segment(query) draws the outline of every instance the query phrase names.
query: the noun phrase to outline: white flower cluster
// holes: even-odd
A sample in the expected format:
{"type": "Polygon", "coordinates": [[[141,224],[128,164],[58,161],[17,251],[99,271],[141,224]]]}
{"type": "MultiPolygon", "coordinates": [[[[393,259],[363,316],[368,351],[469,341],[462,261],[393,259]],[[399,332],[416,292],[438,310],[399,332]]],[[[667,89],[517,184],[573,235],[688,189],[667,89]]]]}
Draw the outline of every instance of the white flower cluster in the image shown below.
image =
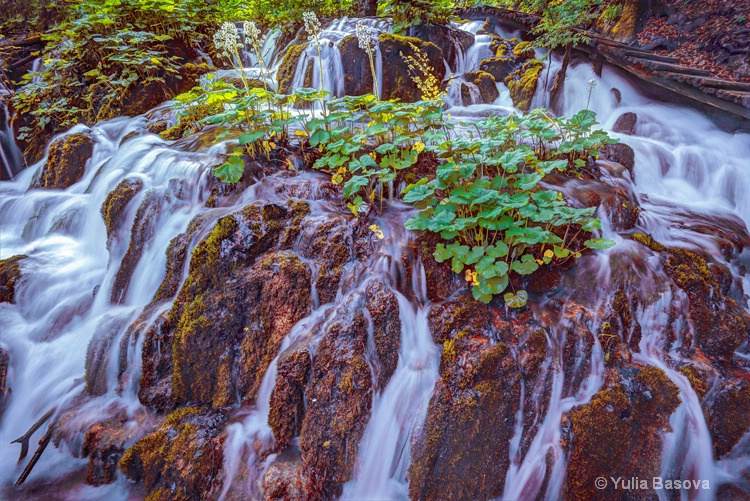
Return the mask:
{"type": "Polygon", "coordinates": [[[317,35],[320,31],[321,25],[315,13],[310,11],[303,13],[303,18],[306,32],[311,36],[307,37],[311,40],[317,39],[317,35]]]}
{"type": "Polygon", "coordinates": [[[587,81],[589,82],[588,83],[589,87],[593,89],[595,86],[596,88],[597,83],[595,79],[591,79],[587,81]]]}
{"type": "Polygon", "coordinates": [[[258,29],[255,23],[251,21],[249,22],[243,22],[243,29],[246,39],[250,41],[252,46],[261,46],[263,42],[260,29],[258,29]]]}
{"type": "Polygon", "coordinates": [[[224,22],[218,32],[215,33],[214,38],[214,43],[217,49],[226,53],[229,58],[237,49],[242,47],[236,25],[229,22],[224,22]]]}
{"type": "Polygon", "coordinates": [[[358,40],[359,44],[359,48],[369,51],[373,48],[376,44],[377,39],[372,30],[371,30],[360,21],[356,24],[356,36],[358,40]]]}

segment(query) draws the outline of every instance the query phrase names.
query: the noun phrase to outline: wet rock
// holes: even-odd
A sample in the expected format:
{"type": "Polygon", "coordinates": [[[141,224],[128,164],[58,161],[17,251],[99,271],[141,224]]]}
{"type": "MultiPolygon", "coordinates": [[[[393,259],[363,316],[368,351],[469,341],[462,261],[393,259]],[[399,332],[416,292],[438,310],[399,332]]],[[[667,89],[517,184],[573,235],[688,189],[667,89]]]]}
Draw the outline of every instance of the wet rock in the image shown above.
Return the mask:
{"type": "Polygon", "coordinates": [[[493,103],[499,96],[495,80],[491,74],[481,70],[464,74],[464,78],[476,86],[479,90],[484,103],[493,103]]]}
{"type": "Polygon", "coordinates": [[[620,115],[613,126],[613,132],[625,134],[630,135],[634,135],[635,128],[637,121],[637,117],[636,113],[632,112],[627,112],[620,115]]]}
{"type": "Polygon", "coordinates": [[[629,146],[623,143],[612,144],[604,145],[600,150],[600,158],[603,160],[607,160],[618,163],[625,167],[632,174],[632,170],[634,166],[634,156],[635,158],[634,150],[629,146]]]}
{"type": "Polygon", "coordinates": [[[279,93],[286,94],[291,94],[293,91],[293,82],[295,73],[300,60],[308,44],[294,44],[289,46],[277,71],[277,78],[279,93]]]}
{"type": "Polygon", "coordinates": [[[736,301],[721,294],[721,286],[710,271],[706,259],[695,253],[684,249],[668,248],[657,242],[647,235],[637,234],[632,235],[638,242],[659,254],[664,270],[677,286],[685,292],[689,301],[689,316],[698,346],[711,361],[720,366],[728,366],[731,362],[734,353],[739,346],[748,339],[749,328],[746,315],[736,301]]]}
{"type": "Polygon", "coordinates": [[[11,394],[11,389],[8,385],[8,374],[11,362],[9,353],[0,346],[0,422],[2,422],[3,414],[11,394]]]}
{"type": "Polygon", "coordinates": [[[708,396],[703,406],[708,410],[708,417],[707,422],[712,439],[715,458],[720,458],[731,451],[750,427],[750,384],[743,381],[729,381],[708,396]]]}
{"type": "Polygon", "coordinates": [[[269,467],[264,476],[263,480],[264,500],[269,501],[281,500],[288,501],[307,501],[313,499],[323,499],[322,493],[314,491],[313,483],[305,471],[304,465],[298,454],[284,453],[277,458],[269,467]]]}
{"type": "Polygon", "coordinates": [[[300,434],[302,421],[304,414],[304,393],[310,377],[311,359],[309,352],[305,350],[301,350],[282,356],[278,363],[276,383],[272,392],[270,400],[269,425],[273,431],[277,449],[284,449],[291,440],[300,434]]]}
{"type": "Polygon", "coordinates": [[[524,112],[529,110],[531,104],[531,100],[535,94],[540,73],[543,67],[542,63],[535,59],[530,59],[523,64],[523,66],[507,76],[504,81],[510,92],[511,97],[516,107],[524,112]]]}
{"type": "Polygon", "coordinates": [[[313,363],[312,377],[305,395],[308,406],[302,426],[299,444],[305,464],[318,489],[326,498],[340,496],[343,484],[351,478],[359,446],[369,418],[372,403],[373,379],[366,357],[367,335],[367,322],[363,313],[354,303],[355,299],[350,296],[346,311],[341,311],[336,317],[341,319],[329,326],[323,336],[313,363]]]}
{"type": "Polygon", "coordinates": [[[335,299],[345,265],[352,259],[351,240],[351,228],[344,220],[330,219],[317,224],[313,223],[302,228],[302,243],[300,247],[304,257],[321,261],[315,283],[321,305],[328,303],[335,299]]]}
{"type": "Polygon", "coordinates": [[[87,349],[85,367],[86,367],[85,378],[87,392],[91,395],[97,396],[104,395],[107,391],[108,367],[113,345],[117,336],[125,326],[125,319],[114,316],[104,318],[97,327],[96,331],[89,344],[87,349]]]}
{"type": "Polygon", "coordinates": [[[406,57],[411,56],[418,60],[420,52],[426,55],[428,67],[426,70],[436,77],[439,86],[445,76],[445,66],[443,60],[443,52],[437,45],[415,38],[383,33],[379,36],[383,65],[383,79],[381,92],[383,100],[398,99],[407,102],[415,102],[421,100],[422,94],[409,72],[408,67],[404,62],[402,54],[406,57]]]}
{"type": "Polygon", "coordinates": [[[430,301],[435,302],[439,302],[449,297],[452,291],[453,274],[449,262],[438,263],[433,256],[436,244],[440,242],[439,236],[431,233],[424,233],[418,237],[416,242],[418,255],[424,267],[425,275],[427,296],[430,301]]]}
{"type": "Polygon", "coordinates": [[[129,285],[136,267],[142,256],[146,246],[155,235],[161,210],[165,201],[161,193],[155,190],[149,190],[137,211],[130,233],[130,242],[127,250],[122,260],[111,291],[110,300],[113,304],[121,304],[125,299],[129,285]]]}
{"type": "Polygon", "coordinates": [[[419,25],[411,26],[408,31],[408,35],[433,44],[440,48],[444,56],[450,67],[455,68],[461,53],[465,53],[474,43],[475,38],[474,35],[466,31],[453,28],[449,26],[445,26],[436,24],[421,24],[419,25]]]}
{"type": "Polygon", "coordinates": [[[373,325],[373,337],[378,364],[375,368],[376,378],[376,389],[384,389],[396,368],[398,361],[398,353],[400,345],[401,325],[398,301],[393,291],[388,288],[382,281],[372,283],[367,289],[365,306],[370,315],[373,325]]]}
{"type": "MultiPolygon", "coordinates": [[[[131,326],[124,339],[137,339],[138,330],[145,329],[142,351],[142,370],[138,394],[139,400],[143,405],[161,410],[169,410],[173,408],[172,382],[173,364],[172,332],[175,327],[170,322],[168,313],[164,312],[149,327],[148,320],[144,315],[131,326]]],[[[127,353],[127,345],[121,345],[121,353],[127,353]]],[[[121,383],[127,367],[123,367],[120,376],[121,383]]],[[[121,366],[125,365],[126,361],[121,360],[121,366]]]]}
{"type": "Polygon", "coordinates": [[[601,205],[607,213],[613,230],[618,231],[627,231],[635,228],[640,214],[640,208],[623,189],[614,188],[602,198],[601,205]]]}
{"type": "MultiPolygon", "coordinates": [[[[663,430],[669,430],[669,418],[680,403],[678,386],[672,383],[663,371],[654,367],[642,367],[627,374],[628,379],[624,380],[617,372],[609,372],[610,384],[594,395],[589,403],[575,408],[570,412],[570,458],[565,489],[566,497],[577,499],[591,499],[608,495],[617,496],[612,484],[603,491],[597,490],[595,482],[596,477],[649,478],[659,476],[663,430]]],[[[653,496],[655,492],[649,491],[642,495],[653,496]]]]}
{"type": "Polygon", "coordinates": [[[113,191],[109,193],[102,206],[100,211],[104,220],[107,231],[108,241],[116,229],[122,225],[121,217],[124,210],[133,199],[143,188],[143,182],[139,179],[123,179],[113,191]]]}
{"type": "Polygon", "coordinates": [[[17,285],[22,277],[21,268],[20,263],[28,257],[24,255],[18,255],[6,259],[0,260],[0,303],[4,302],[15,303],[15,294],[17,285]]]}
{"type": "Polygon", "coordinates": [[[532,43],[528,41],[522,41],[515,45],[513,49],[513,54],[517,62],[518,61],[525,61],[533,59],[535,56],[534,47],[532,43]]]}
{"type": "Polygon", "coordinates": [[[64,189],[74,184],[84,176],[86,163],[92,155],[94,143],[92,135],[87,132],[71,134],[55,140],[50,144],[46,162],[43,166],[38,178],[32,183],[31,188],[64,189]]]}
{"type": "Polygon", "coordinates": [[[464,291],[444,303],[435,305],[428,314],[428,322],[433,339],[436,344],[443,344],[466,329],[475,334],[488,335],[490,315],[487,308],[473,299],[468,291],[464,291]]]}
{"type": "Polygon", "coordinates": [[[496,57],[498,56],[482,60],[479,67],[481,72],[483,71],[491,75],[497,82],[501,82],[516,69],[517,65],[514,58],[507,56],[496,57]]]}
{"type": "Polygon", "coordinates": [[[358,96],[374,92],[373,85],[372,71],[369,58],[365,49],[361,49],[358,44],[357,36],[349,35],[342,40],[339,44],[339,50],[341,54],[342,63],[344,70],[344,95],[358,96]]]}
{"type": "Polygon", "coordinates": [[[493,344],[485,337],[466,328],[444,343],[439,379],[429,405],[423,428],[412,440],[412,464],[409,470],[410,482],[410,495],[411,499],[432,500],[452,499],[459,500],[491,499],[502,495],[509,462],[509,444],[513,434],[515,416],[520,400],[521,378],[509,347],[503,343],[493,344]]]}
{"type": "Polygon", "coordinates": [[[222,431],[226,416],[221,412],[202,409],[198,407],[187,407],[172,412],[157,431],[138,440],[133,446],[126,450],[119,463],[120,470],[130,479],[137,482],[143,482],[147,498],[156,501],[178,499],[207,499],[217,494],[212,491],[222,486],[223,443],[225,438],[222,431]]]}

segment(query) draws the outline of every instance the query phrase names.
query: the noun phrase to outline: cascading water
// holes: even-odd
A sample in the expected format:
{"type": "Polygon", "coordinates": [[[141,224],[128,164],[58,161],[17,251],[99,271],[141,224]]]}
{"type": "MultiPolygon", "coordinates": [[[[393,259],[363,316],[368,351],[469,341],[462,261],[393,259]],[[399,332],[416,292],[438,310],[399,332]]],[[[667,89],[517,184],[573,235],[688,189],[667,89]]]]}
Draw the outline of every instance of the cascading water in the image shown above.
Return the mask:
{"type": "MultiPolygon", "coordinates": [[[[84,367],[92,374],[104,373],[100,391],[78,407],[77,420],[94,423],[122,411],[133,428],[146,427],[145,408],[137,401],[142,335],[173,304],[169,301],[148,315],[134,343],[121,343],[128,326],[143,314],[165,276],[166,248],[200,214],[213,221],[256,200],[283,202],[285,178],[273,174],[252,186],[227,207],[206,209],[208,167],[216,163],[225,145],[202,148],[186,139],[169,144],[151,134],[127,137],[145,126],[145,117],[102,122],[88,131],[80,125],[69,133],[91,133],[95,147],[81,180],[64,190],[28,189],[45,160],[21,172],[13,181],[0,183],[0,259],[24,253],[23,274],[15,305],[0,304],[0,348],[12,354],[14,364],[8,379],[13,392],[0,425],[0,438],[9,452],[0,461],[0,484],[10,486],[21,473],[8,443],[22,435],[45,411],[71,408],[83,393],[84,367]],[[110,192],[127,178],[143,184],[119,227],[109,237],[99,210],[110,192]],[[113,299],[119,272],[137,234],[128,232],[131,226],[146,234],[125,287],[113,299]],[[106,355],[93,367],[86,354],[99,345],[106,355]],[[145,218],[136,212],[150,200],[160,201],[145,218]],[[116,360],[127,359],[126,382],[121,381],[116,360]],[[133,225],[140,216],[147,224],[133,225]]],[[[323,333],[336,321],[339,305],[363,303],[369,285],[380,280],[396,298],[400,328],[400,345],[396,367],[385,387],[374,386],[370,415],[360,442],[351,479],[344,486],[343,499],[406,499],[411,439],[422,424],[439,371],[440,350],[433,341],[428,324],[429,304],[421,261],[401,261],[412,243],[403,228],[404,209],[397,207],[374,221],[386,235],[369,261],[345,270],[335,300],[322,305],[314,292],[311,313],[292,327],[263,377],[253,405],[241,407],[225,429],[224,484],[218,497],[260,496],[263,473],[277,457],[270,452],[274,439],[268,420],[279,360],[295,346],[306,345],[314,356],[323,333]]],[[[637,227],[666,245],[703,250],[731,270],[746,292],[750,283],[743,268],[723,257],[718,238],[690,226],[690,221],[706,221],[727,232],[750,225],[750,198],[744,169],[750,154],[750,135],[725,133],[696,111],[646,99],[629,79],[606,66],[600,78],[585,64],[569,67],[560,105],[565,115],[589,107],[608,131],[622,113],[633,112],[639,117],[633,135],[613,134],[636,151],[633,175],[611,180],[634,191],[642,209],[637,227]]],[[[664,478],[709,480],[714,485],[738,482],[750,467],[750,457],[740,454],[717,462],[711,459],[711,438],[698,396],[686,377],[674,368],[681,355],[676,348],[664,351],[671,311],[684,309],[685,296],[669,287],[670,281],[653,256],[644,258],[649,270],[643,273],[642,248],[615,232],[602,212],[604,235],[618,244],[610,250],[583,259],[580,273],[566,285],[574,291],[595,276],[597,293],[575,299],[595,311],[617,287],[612,262],[625,262],[644,285],[632,291],[642,299],[634,314],[644,333],[633,361],[662,369],[680,391],[681,404],[670,418],[671,431],[665,434],[661,467],[664,478]]],[[[598,340],[590,354],[579,356],[572,383],[563,354],[570,318],[546,318],[545,302],[532,306],[547,330],[549,352],[539,380],[550,380],[549,393],[525,384],[508,449],[510,460],[502,499],[559,498],[564,491],[568,457],[562,444],[562,419],[573,407],[588,403],[604,382],[604,353],[598,340]],[[529,422],[524,419],[529,399],[548,400],[546,407],[529,422]]],[[[344,70],[337,43],[354,32],[355,19],[335,21],[321,33],[323,76],[318,74],[317,49],[308,46],[297,68],[294,85],[303,86],[307,64],[313,66],[313,88],[321,85],[334,95],[342,95],[344,70]]],[[[41,483],[73,474],[85,464],[61,449],[49,447],[29,478],[41,483]]],[[[129,486],[123,479],[108,487],[70,487],[67,498],[127,498],[129,486]]],[[[489,52],[490,35],[478,35],[474,46],[458,58],[457,74],[475,70],[489,52]]],[[[346,217],[330,202],[313,198],[311,217],[346,217]]],[[[497,84],[502,96],[492,105],[483,105],[483,113],[508,113],[507,87],[497,84]]],[[[533,104],[548,104],[543,75],[533,104]]],[[[303,173],[300,178],[320,188],[320,176],[303,173]]],[[[461,28],[476,34],[482,23],[469,23],[461,28]]],[[[460,92],[447,100],[454,107],[462,106],[460,92]]],[[[268,39],[267,54],[275,54],[277,39],[268,39]]],[[[716,490],[699,492],[698,499],[713,499],[716,490]]],[[[311,236],[301,235],[295,249],[300,250],[311,236]]],[[[559,68],[559,59],[551,58],[551,75],[559,68]]],[[[369,27],[382,31],[387,25],[372,21],[369,27]]],[[[592,333],[601,319],[591,318],[592,333]]],[[[374,368],[378,363],[370,352],[368,360],[374,368]]]]}

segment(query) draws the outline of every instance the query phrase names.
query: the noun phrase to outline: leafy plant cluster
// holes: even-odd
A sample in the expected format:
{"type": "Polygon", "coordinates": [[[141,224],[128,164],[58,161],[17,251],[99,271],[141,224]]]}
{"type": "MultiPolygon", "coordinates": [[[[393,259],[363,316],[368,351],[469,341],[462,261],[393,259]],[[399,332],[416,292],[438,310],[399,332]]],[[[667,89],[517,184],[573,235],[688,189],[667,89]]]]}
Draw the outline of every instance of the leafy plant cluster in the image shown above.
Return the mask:
{"type": "Polygon", "coordinates": [[[35,127],[24,130],[20,140],[30,133],[50,129],[67,128],[80,121],[90,122],[95,120],[103,103],[121,103],[129,91],[136,85],[147,86],[164,84],[167,77],[179,78],[181,58],[171,55],[175,46],[188,47],[200,43],[207,19],[213,19],[217,12],[202,0],[85,0],[81,2],[66,3],[64,20],[42,36],[47,45],[41,56],[43,63],[40,69],[24,76],[22,86],[14,96],[14,106],[21,113],[30,114],[36,118],[35,127]]]}
{"type": "Polygon", "coordinates": [[[395,34],[402,34],[406,33],[407,29],[412,26],[426,24],[446,24],[451,21],[456,19],[454,12],[456,6],[456,2],[449,0],[381,0],[379,3],[378,14],[382,16],[393,18],[394,25],[392,29],[395,34]]]}

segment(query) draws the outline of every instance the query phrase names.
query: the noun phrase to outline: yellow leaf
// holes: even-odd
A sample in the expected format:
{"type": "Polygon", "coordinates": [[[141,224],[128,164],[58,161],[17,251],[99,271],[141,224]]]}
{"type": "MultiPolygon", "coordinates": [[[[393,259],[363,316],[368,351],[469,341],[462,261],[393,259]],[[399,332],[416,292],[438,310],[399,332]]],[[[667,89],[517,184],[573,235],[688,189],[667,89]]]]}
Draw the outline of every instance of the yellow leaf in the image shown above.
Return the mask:
{"type": "Polygon", "coordinates": [[[551,259],[552,258],[554,257],[554,253],[553,250],[549,249],[548,249],[544,252],[544,256],[551,259]]]}
{"type": "Polygon", "coordinates": [[[332,441],[328,440],[323,443],[323,447],[327,447],[326,448],[330,446],[331,442],[332,441]]]}
{"type": "Polygon", "coordinates": [[[303,137],[307,137],[308,135],[306,131],[304,130],[295,130],[294,133],[295,136],[303,137]]]}

